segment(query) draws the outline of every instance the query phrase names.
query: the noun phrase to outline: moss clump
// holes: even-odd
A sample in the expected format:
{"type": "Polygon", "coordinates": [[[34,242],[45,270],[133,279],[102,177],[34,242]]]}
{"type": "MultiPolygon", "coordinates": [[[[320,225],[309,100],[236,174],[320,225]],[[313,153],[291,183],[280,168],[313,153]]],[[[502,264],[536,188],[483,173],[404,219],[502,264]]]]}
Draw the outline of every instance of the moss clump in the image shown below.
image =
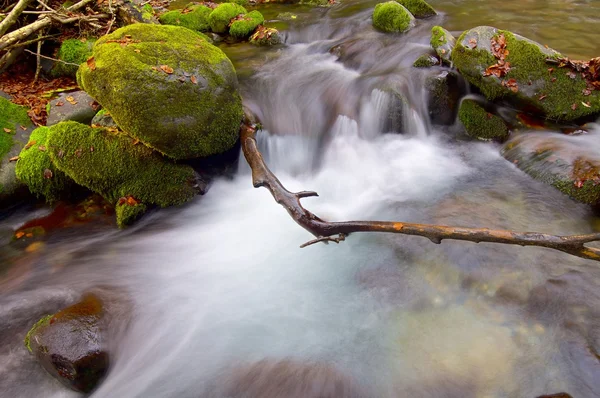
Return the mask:
{"type": "Polygon", "coordinates": [[[150,4],[145,4],[141,9],[142,19],[145,21],[150,21],[154,18],[155,12],[153,8],[150,4]]]}
{"type": "Polygon", "coordinates": [[[425,18],[437,15],[436,11],[426,2],[423,0],[395,0],[413,14],[414,17],[419,18],[425,18]]]}
{"type": "Polygon", "coordinates": [[[37,197],[44,197],[48,203],[52,203],[68,192],[73,182],[64,173],[57,169],[50,158],[47,139],[49,127],[40,127],[32,131],[28,144],[22,149],[17,162],[15,170],[17,178],[28,186],[29,190],[37,197]]]}
{"type": "Polygon", "coordinates": [[[523,107],[538,111],[550,119],[568,121],[600,112],[600,91],[592,91],[591,95],[585,96],[586,83],[579,73],[574,73],[568,68],[559,68],[554,60],[561,58],[561,54],[525,38],[510,32],[489,27],[478,27],[462,33],[452,54],[452,61],[470,83],[478,87],[489,100],[505,99],[514,102],[516,106],[523,107]],[[508,53],[505,59],[510,64],[510,68],[505,75],[500,78],[493,75],[484,76],[485,69],[497,63],[498,59],[490,52],[491,40],[499,40],[500,35],[504,36],[508,53]],[[513,79],[516,84],[510,87],[502,84],[513,79]],[[477,43],[476,48],[469,43],[477,43]]]}
{"type": "MultiPolygon", "coordinates": [[[[91,55],[93,46],[96,40],[94,39],[66,39],[61,45],[57,54],[57,58],[62,61],[79,65],[80,64],[85,62],[91,55]]],[[[75,76],[78,68],[78,66],[65,64],[57,61],[51,71],[51,75],[55,77],[62,76],[75,76]]]]}
{"type": "Polygon", "coordinates": [[[116,203],[119,198],[131,196],[139,202],[158,205],[163,207],[182,204],[197,194],[194,170],[190,166],[174,164],[146,146],[139,143],[135,144],[133,139],[122,133],[100,128],[94,128],[74,122],[63,122],[49,128],[48,137],[49,154],[56,167],[72,178],[75,182],[101,195],[109,202],[116,203]]]}
{"type": "Polygon", "coordinates": [[[28,126],[32,124],[27,114],[27,109],[15,104],[6,98],[0,97],[0,160],[6,155],[14,144],[13,136],[15,135],[16,129],[20,126],[28,126]],[[10,132],[5,131],[4,129],[10,130],[10,132]]]}
{"type": "Polygon", "coordinates": [[[78,81],[81,87],[109,111],[115,122],[127,133],[160,152],[175,159],[183,159],[207,156],[224,152],[232,147],[238,139],[242,110],[234,66],[224,53],[189,29],[165,25],[133,24],[118,30],[98,40],[94,48],[92,68],[86,63],[82,64],[78,72],[78,81]],[[120,40],[129,43],[123,46],[120,40]]]}
{"type": "Polygon", "coordinates": [[[484,140],[505,140],[508,136],[508,130],[506,125],[501,118],[488,112],[475,101],[468,99],[464,99],[461,104],[458,113],[458,118],[464,126],[467,133],[472,137],[484,140]]]}
{"type": "Polygon", "coordinates": [[[254,34],[250,37],[249,42],[254,45],[261,46],[270,46],[280,44],[282,40],[277,29],[273,28],[267,28],[263,25],[260,25],[256,30],[254,34]]]}
{"type": "Polygon", "coordinates": [[[238,38],[245,38],[251,35],[254,30],[260,25],[264,22],[264,17],[260,12],[255,10],[245,15],[240,19],[236,20],[230,25],[229,32],[231,36],[238,38]]]}
{"type": "Polygon", "coordinates": [[[413,67],[422,68],[428,68],[434,66],[441,64],[440,63],[439,59],[435,56],[430,54],[423,54],[413,63],[413,67]]]}
{"type": "Polygon", "coordinates": [[[160,16],[159,20],[161,24],[180,26],[197,31],[210,31],[210,26],[208,21],[208,17],[213,10],[203,5],[187,6],[186,9],[170,11],[160,16]]]}
{"type": "Polygon", "coordinates": [[[247,13],[246,9],[238,4],[232,3],[224,3],[213,9],[208,18],[211,30],[216,33],[227,33],[230,21],[239,15],[242,15],[247,13]]]}
{"type": "Polygon", "coordinates": [[[404,32],[410,29],[414,22],[414,18],[407,9],[395,1],[389,1],[389,2],[377,4],[374,9],[373,16],[373,24],[376,28],[385,32],[398,33],[404,32]]]}
{"type": "Polygon", "coordinates": [[[24,343],[29,352],[32,353],[32,350],[30,345],[30,341],[31,337],[40,327],[47,326],[52,318],[54,316],[52,315],[47,315],[43,317],[38,321],[32,327],[27,333],[24,339],[24,343]]]}
{"type": "Polygon", "coordinates": [[[449,64],[451,63],[451,54],[456,44],[456,40],[450,32],[439,26],[434,26],[432,29],[432,35],[430,40],[430,44],[432,48],[436,51],[436,53],[444,63],[449,64]]]}
{"type": "Polygon", "coordinates": [[[121,204],[117,204],[115,208],[116,217],[116,221],[119,228],[124,228],[132,224],[140,218],[147,210],[147,206],[142,203],[138,203],[131,205],[126,202],[121,204]]]}

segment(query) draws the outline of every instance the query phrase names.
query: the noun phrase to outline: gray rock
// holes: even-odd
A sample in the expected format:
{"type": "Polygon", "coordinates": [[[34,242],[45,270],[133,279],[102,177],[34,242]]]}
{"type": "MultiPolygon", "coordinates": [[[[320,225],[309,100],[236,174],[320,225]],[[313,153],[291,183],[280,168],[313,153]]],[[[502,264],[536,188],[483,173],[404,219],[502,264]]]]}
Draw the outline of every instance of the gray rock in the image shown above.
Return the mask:
{"type": "Polygon", "coordinates": [[[92,126],[97,126],[111,128],[118,128],[118,126],[110,114],[104,109],[102,109],[96,113],[91,122],[92,126]]]}
{"type": "Polygon", "coordinates": [[[450,32],[443,28],[439,26],[434,26],[432,29],[432,35],[430,40],[430,44],[442,61],[446,64],[451,64],[451,54],[456,44],[456,40],[450,32]]]}
{"type": "Polygon", "coordinates": [[[47,126],[55,125],[63,121],[75,121],[85,124],[89,124],[94,117],[97,111],[94,106],[95,102],[93,98],[83,91],[75,91],[77,92],[62,93],[55,99],[50,102],[50,107],[48,115],[47,126]]]}
{"type": "Polygon", "coordinates": [[[425,87],[427,91],[428,112],[432,123],[442,125],[450,125],[454,123],[460,99],[463,94],[462,86],[459,77],[455,72],[444,70],[427,77],[425,81],[425,87]]]}

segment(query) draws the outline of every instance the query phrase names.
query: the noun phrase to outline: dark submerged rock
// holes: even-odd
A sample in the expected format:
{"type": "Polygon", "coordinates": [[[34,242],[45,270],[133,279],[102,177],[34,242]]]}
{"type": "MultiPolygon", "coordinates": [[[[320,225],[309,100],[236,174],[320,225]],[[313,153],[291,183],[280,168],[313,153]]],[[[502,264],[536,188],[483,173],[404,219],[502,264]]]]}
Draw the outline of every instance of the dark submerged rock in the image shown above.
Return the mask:
{"type": "Polygon", "coordinates": [[[455,72],[444,70],[443,71],[427,77],[425,83],[425,87],[428,93],[428,112],[432,123],[442,125],[451,125],[455,119],[459,102],[462,95],[462,90],[459,77],[455,72]]]}
{"type": "Polygon", "coordinates": [[[420,68],[426,68],[438,65],[440,65],[440,61],[435,55],[431,54],[423,54],[416,59],[413,64],[413,67],[420,68]]]}

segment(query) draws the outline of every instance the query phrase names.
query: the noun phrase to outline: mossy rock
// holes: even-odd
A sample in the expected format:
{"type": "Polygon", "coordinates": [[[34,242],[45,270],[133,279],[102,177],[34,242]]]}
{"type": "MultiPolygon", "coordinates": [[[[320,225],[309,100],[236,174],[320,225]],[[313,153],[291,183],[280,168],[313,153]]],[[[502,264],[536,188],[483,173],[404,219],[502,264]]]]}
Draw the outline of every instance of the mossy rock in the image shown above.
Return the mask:
{"type": "Polygon", "coordinates": [[[77,183],[101,195],[109,202],[115,203],[122,198],[134,198],[135,202],[157,205],[163,207],[182,204],[195,196],[198,191],[195,172],[190,166],[173,163],[148,147],[121,132],[102,128],[94,128],[74,122],[63,122],[49,128],[47,145],[50,157],[54,165],[77,183]]]}
{"type": "Polygon", "coordinates": [[[52,203],[64,196],[68,193],[73,183],[71,179],[65,175],[62,171],[58,170],[50,158],[47,139],[49,127],[39,127],[32,132],[28,143],[20,152],[19,159],[16,164],[16,175],[19,180],[26,184],[32,194],[36,196],[45,198],[47,202],[52,203]]]}
{"type": "Polygon", "coordinates": [[[566,136],[562,134],[545,132],[528,132],[514,137],[505,143],[501,153],[508,160],[535,179],[553,186],[573,199],[586,204],[597,205],[600,201],[600,157],[588,140],[597,139],[596,135],[588,137],[580,137],[566,136]]]}
{"type": "Polygon", "coordinates": [[[132,224],[145,214],[147,210],[147,206],[142,203],[136,203],[130,204],[126,200],[121,203],[117,203],[115,207],[116,219],[117,224],[119,228],[124,228],[132,224]]]}
{"type": "Polygon", "coordinates": [[[216,7],[210,14],[208,18],[211,30],[216,33],[226,33],[229,27],[230,21],[235,18],[239,15],[243,15],[247,13],[246,9],[238,4],[232,3],[223,3],[216,7]]]}
{"type": "Polygon", "coordinates": [[[400,33],[408,31],[414,24],[414,17],[407,9],[395,1],[389,1],[389,2],[377,4],[374,9],[372,18],[374,27],[385,32],[392,33],[400,33]]]}
{"type": "Polygon", "coordinates": [[[435,55],[429,54],[423,54],[413,62],[413,67],[420,68],[429,68],[438,65],[440,65],[440,61],[435,55]]]}
{"type": "Polygon", "coordinates": [[[558,61],[563,55],[517,34],[487,26],[480,26],[464,32],[458,39],[451,56],[453,64],[469,82],[477,87],[490,100],[505,100],[520,108],[525,108],[551,119],[561,121],[571,121],[600,112],[600,90],[591,91],[590,95],[585,95],[586,82],[579,73],[575,73],[567,67],[558,67],[558,61]],[[496,64],[499,60],[492,54],[492,39],[498,41],[503,35],[508,53],[504,60],[510,64],[510,69],[501,78],[494,75],[484,76],[487,68],[496,64]]]}
{"type": "Polygon", "coordinates": [[[232,36],[240,39],[249,37],[253,33],[256,28],[264,22],[264,17],[260,12],[255,10],[237,19],[232,22],[229,28],[229,34],[232,36]]]}
{"type": "Polygon", "coordinates": [[[458,75],[455,71],[442,70],[438,71],[432,70],[432,74],[427,76],[425,80],[425,88],[427,92],[427,106],[430,119],[433,124],[442,125],[451,125],[454,123],[459,103],[464,90],[458,75]]]}
{"type": "Polygon", "coordinates": [[[81,65],[77,75],[80,86],[108,110],[115,121],[122,129],[145,144],[174,159],[203,157],[224,152],[233,147],[239,136],[239,128],[242,117],[242,109],[235,70],[231,62],[221,50],[206,41],[193,31],[182,27],[163,25],[134,24],[120,29],[98,40],[94,47],[93,58],[81,65]]]}
{"type": "Polygon", "coordinates": [[[190,5],[182,10],[176,10],[170,11],[160,16],[159,20],[161,24],[166,25],[182,26],[192,30],[204,32],[210,30],[210,25],[208,21],[208,17],[212,11],[212,9],[203,5],[190,5]]]}
{"type": "Polygon", "coordinates": [[[15,162],[9,160],[18,155],[21,150],[26,144],[33,129],[33,125],[27,114],[27,108],[17,105],[4,97],[0,97],[0,208],[11,205],[22,192],[28,192],[24,184],[17,179],[15,172],[15,162]]]}
{"type": "Polygon", "coordinates": [[[505,123],[500,117],[489,112],[482,107],[476,100],[466,99],[461,102],[458,113],[459,120],[463,124],[468,135],[474,138],[485,140],[505,140],[508,136],[508,129],[505,123]]]}
{"type": "Polygon", "coordinates": [[[249,38],[249,42],[254,45],[259,46],[271,46],[276,45],[282,43],[282,39],[280,35],[278,30],[274,28],[268,28],[262,25],[256,29],[254,34],[249,38]]]}
{"type": "Polygon", "coordinates": [[[403,6],[416,18],[425,18],[437,15],[436,11],[429,4],[423,0],[395,0],[403,6]]]}
{"type": "Polygon", "coordinates": [[[432,35],[430,40],[430,44],[442,61],[447,64],[451,64],[451,54],[454,47],[456,43],[456,39],[450,32],[443,28],[439,26],[433,26],[431,33],[432,35]]]}
{"type": "Polygon", "coordinates": [[[97,112],[93,119],[92,118],[91,125],[94,127],[96,127],[119,128],[110,114],[106,109],[102,109],[97,112]]]}
{"type": "MultiPolygon", "coordinates": [[[[85,62],[91,55],[93,46],[96,40],[94,39],[66,39],[61,45],[57,54],[57,58],[61,61],[79,65],[85,62]]],[[[75,76],[79,66],[65,64],[60,62],[56,62],[50,73],[53,77],[64,76],[76,77],[75,76]]]]}

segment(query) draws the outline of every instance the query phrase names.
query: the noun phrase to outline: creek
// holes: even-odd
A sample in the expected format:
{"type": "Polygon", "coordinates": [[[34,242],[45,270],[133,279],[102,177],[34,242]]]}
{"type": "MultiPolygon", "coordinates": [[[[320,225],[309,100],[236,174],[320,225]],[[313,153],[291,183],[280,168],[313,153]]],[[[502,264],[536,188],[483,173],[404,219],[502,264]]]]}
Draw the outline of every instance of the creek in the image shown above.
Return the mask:
{"type": "MultiPolygon", "coordinates": [[[[298,248],[312,237],[292,221],[265,189],[253,189],[249,169],[242,156],[233,175],[214,180],[207,194],[182,207],[155,211],[124,232],[100,223],[51,233],[34,249],[11,245],[12,232],[23,222],[48,212],[42,208],[19,208],[0,217],[0,397],[78,397],[47,375],[23,347],[22,339],[29,326],[41,316],[73,301],[91,286],[109,286],[126,291],[134,303],[128,328],[118,337],[111,352],[111,369],[92,397],[220,397],[238,367],[264,360],[327,365],[359,384],[368,397],[532,397],[564,391],[575,397],[600,397],[600,268],[598,264],[540,248],[448,241],[436,246],[424,238],[373,234],[353,234],[343,243],[298,248]]],[[[349,0],[328,8],[276,5],[263,7],[267,20],[284,11],[298,12],[298,20],[283,24],[286,47],[264,50],[243,44],[221,45],[238,69],[245,105],[262,120],[259,144],[269,166],[289,190],[316,190],[321,197],[302,200],[306,207],[327,220],[380,219],[568,234],[589,233],[599,222],[588,207],[575,202],[553,188],[533,180],[501,157],[496,144],[457,139],[452,128],[430,124],[424,82],[427,73],[410,65],[428,46],[430,28],[438,24],[457,31],[488,23],[520,33],[575,57],[596,57],[600,12],[598,1],[431,1],[441,15],[419,23],[405,35],[388,35],[372,30],[370,16],[375,2],[349,0]],[[383,88],[392,85],[406,96],[401,125],[388,122],[393,99],[383,88]]]]}

